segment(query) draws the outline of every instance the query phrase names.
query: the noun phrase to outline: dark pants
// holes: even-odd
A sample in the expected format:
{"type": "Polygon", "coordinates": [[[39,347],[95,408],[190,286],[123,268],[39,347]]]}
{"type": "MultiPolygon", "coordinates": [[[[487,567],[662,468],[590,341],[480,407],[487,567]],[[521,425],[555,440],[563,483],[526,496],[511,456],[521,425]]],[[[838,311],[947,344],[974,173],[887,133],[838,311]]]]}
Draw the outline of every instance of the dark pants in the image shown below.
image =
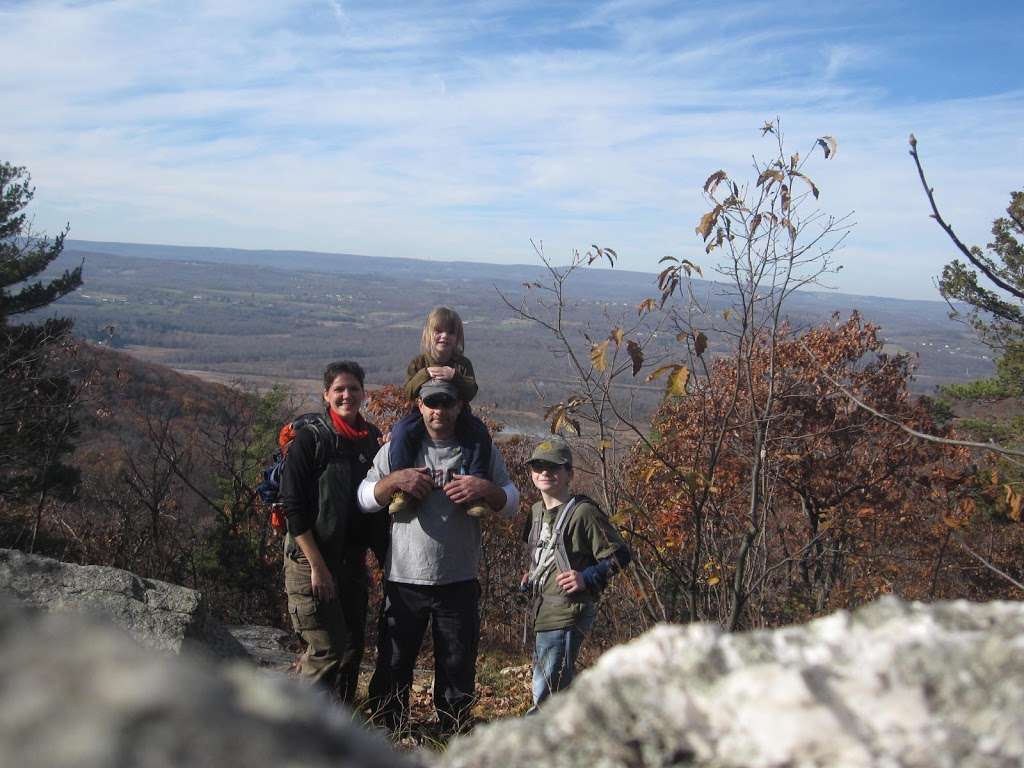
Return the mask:
{"type": "MultiPolygon", "coordinates": [[[[461,473],[481,477],[489,477],[492,445],[490,434],[485,424],[472,413],[468,403],[464,403],[455,425],[455,437],[463,450],[463,465],[461,473]]],[[[413,467],[419,449],[426,434],[426,429],[419,409],[413,408],[409,413],[393,425],[390,432],[389,451],[389,465],[391,471],[413,467]]]]}
{"type": "Polygon", "coordinates": [[[416,585],[388,581],[385,585],[385,602],[381,620],[378,662],[369,687],[371,705],[385,725],[395,730],[407,715],[414,667],[428,624],[431,628],[434,652],[434,702],[442,728],[453,733],[468,722],[470,709],[474,703],[475,671],[480,626],[479,607],[480,588],[476,579],[438,586],[416,585]]]}
{"type": "Polygon", "coordinates": [[[368,594],[365,564],[354,557],[348,562],[328,564],[336,583],[337,599],[327,602],[318,601],[312,594],[310,565],[300,551],[285,557],[285,583],[291,620],[295,630],[308,646],[298,661],[300,677],[323,685],[342,702],[351,705],[355,700],[359,671],[364,649],[368,594]]]}

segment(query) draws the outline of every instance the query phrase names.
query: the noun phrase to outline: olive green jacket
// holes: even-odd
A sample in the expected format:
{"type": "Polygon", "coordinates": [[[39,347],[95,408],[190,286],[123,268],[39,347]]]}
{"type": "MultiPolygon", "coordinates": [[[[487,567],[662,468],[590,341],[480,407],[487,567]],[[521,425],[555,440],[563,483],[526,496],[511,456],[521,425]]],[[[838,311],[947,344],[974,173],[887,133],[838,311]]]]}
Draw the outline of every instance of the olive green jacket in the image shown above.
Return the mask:
{"type": "MultiPolygon", "coordinates": [[[[571,568],[580,572],[628,548],[615,527],[601,509],[584,497],[572,509],[563,530],[563,540],[571,568]]],[[[534,631],[539,632],[575,626],[592,617],[600,594],[588,588],[568,595],[557,585],[558,568],[553,562],[532,586],[535,597],[534,631]]],[[[545,510],[542,500],[533,505],[530,539],[531,547],[531,567],[535,567],[538,549],[542,544],[541,537],[546,525],[550,531],[564,505],[545,510]]]]}
{"type": "Polygon", "coordinates": [[[472,364],[469,359],[462,355],[456,354],[448,363],[439,363],[422,354],[414,358],[407,367],[407,380],[405,386],[405,393],[410,401],[415,400],[418,395],[420,387],[431,378],[426,369],[431,366],[448,366],[454,368],[455,372],[452,382],[457,389],[463,402],[468,403],[476,396],[478,389],[472,364]]]}

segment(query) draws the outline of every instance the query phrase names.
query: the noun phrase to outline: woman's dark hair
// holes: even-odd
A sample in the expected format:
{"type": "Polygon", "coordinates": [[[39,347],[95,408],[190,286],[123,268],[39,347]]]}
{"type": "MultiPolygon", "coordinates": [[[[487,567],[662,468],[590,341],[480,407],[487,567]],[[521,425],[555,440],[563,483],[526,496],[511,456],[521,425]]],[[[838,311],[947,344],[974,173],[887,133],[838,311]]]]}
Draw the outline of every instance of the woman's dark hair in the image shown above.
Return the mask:
{"type": "Polygon", "coordinates": [[[365,389],[365,373],[362,367],[355,361],[344,360],[332,362],[328,365],[324,371],[323,378],[325,392],[329,390],[335,379],[342,374],[349,374],[355,377],[358,381],[361,387],[365,389]]]}

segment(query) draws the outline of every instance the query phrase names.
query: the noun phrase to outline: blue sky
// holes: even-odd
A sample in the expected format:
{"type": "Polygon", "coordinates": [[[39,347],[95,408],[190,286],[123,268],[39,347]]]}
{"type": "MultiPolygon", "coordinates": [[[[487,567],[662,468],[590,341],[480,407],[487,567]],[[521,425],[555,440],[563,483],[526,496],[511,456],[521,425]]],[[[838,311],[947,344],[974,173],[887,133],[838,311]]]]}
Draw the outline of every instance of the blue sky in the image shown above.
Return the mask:
{"type": "Polygon", "coordinates": [[[750,176],[750,157],[771,150],[758,130],[765,119],[781,116],[791,148],[806,153],[823,133],[839,139],[837,157],[807,169],[822,189],[821,208],[838,216],[852,211],[856,226],[836,260],[845,267],[830,283],[848,292],[937,299],[932,280],[954,253],[928,214],[906,147],[913,130],[944,213],[968,242],[987,243],[991,221],[1024,183],[1024,92],[1020,80],[1024,2],[653,2],[350,2],[343,0],[116,1],[0,2],[5,61],[0,76],[5,113],[0,120],[0,158],[29,167],[37,187],[35,227],[52,232],[70,221],[74,238],[250,248],[303,249],[418,258],[530,263],[533,237],[556,262],[594,242],[616,248],[623,268],[656,271],[658,258],[671,253],[713,267],[693,229],[705,207],[699,191],[707,175],[721,167],[740,178],[750,176]]]}

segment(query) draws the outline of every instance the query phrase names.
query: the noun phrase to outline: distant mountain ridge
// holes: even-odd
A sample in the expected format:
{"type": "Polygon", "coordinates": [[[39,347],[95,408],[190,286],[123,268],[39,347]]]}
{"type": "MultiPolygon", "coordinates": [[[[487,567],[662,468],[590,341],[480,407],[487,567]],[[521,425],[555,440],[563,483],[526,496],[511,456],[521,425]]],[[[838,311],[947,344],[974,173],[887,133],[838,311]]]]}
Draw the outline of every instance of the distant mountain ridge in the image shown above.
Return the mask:
{"type": "MultiPolygon", "coordinates": [[[[248,249],[74,240],[68,239],[65,248],[70,253],[97,253],[174,261],[197,261],[240,266],[259,266],[289,270],[305,270],[349,274],[386,274],[394,276],[421,276],[428,270],[431,278],[464,279],[470,271],[473,278],[523,282],[540,279],[545,273],[540,265],[438,260],[360,255],[342,252],[335,253],[299,250],[248,249]]],[[[879,308],[889,305],[926,308],[940,313],[943,318],[948,314],[948,304],[939,300],[898,299],[820,290],[805,290],[796,294],[793,300],[798,306],[827,303],[842,309],[865,307],[879,308]]],[[[634,290],[649,294],[654,291],[656,273],[595,266],[580,270],[577,280],[584,286],[616,291],[634,290]]],[[[717,285],[716,281],[694,278],[694,285],[703,288],[717,285]]]]}
{"type": "MultiPolygon", "coordinates": [[[[431,307],[443,304],[456,307],[467,324],[467,349],[483,382],[482,392],[509,409],[538,409],[536,389],[565,384],[569,369],[551,350],[550,336],[506,306],[496,289],[515,306],[528,294],[525,284],[550,280],[543,265],[508,265],[279,250],[252,250],[69,240],[57,269],[85,261],[85,285],[56,308],[74,318],[80,334],[100,342],[107,327],[117,327],[116,344],[141,357],[180,369],[257,382],[291,379],[316,380],[324,360],[345,356],[360,360],[374,383],[402,383],[407,360],[416,353],[422,321],[431,307]]],[[[787,299],[785,317],[795,329],[807,328],[856,310],[880,328],[889,352],[916,352],[920,359],[915,390],[930,393],[935,385],[988,376],[994,368],[987,351],[964,324],[950,321],[945,302],[880,298],[823,291],[798,291],[787,299]]],[[[578,270],[566,285],[567,320],[578,343],[605,335],[613,324],[626,328],[637,319],[636,305],[658,294],[655,274],[590,267],[578,270]]],[[[692,281],[693,293],[708,307],[702,326],[708,329],[713,354],[726,351],[712,326],[731,303],[726,284],[700,279],[692,281]]],[[[560,396],[545,388],[545,400],[560,396]]],[[[669,350],[674,331],[663,340],[669,350]]]]}

